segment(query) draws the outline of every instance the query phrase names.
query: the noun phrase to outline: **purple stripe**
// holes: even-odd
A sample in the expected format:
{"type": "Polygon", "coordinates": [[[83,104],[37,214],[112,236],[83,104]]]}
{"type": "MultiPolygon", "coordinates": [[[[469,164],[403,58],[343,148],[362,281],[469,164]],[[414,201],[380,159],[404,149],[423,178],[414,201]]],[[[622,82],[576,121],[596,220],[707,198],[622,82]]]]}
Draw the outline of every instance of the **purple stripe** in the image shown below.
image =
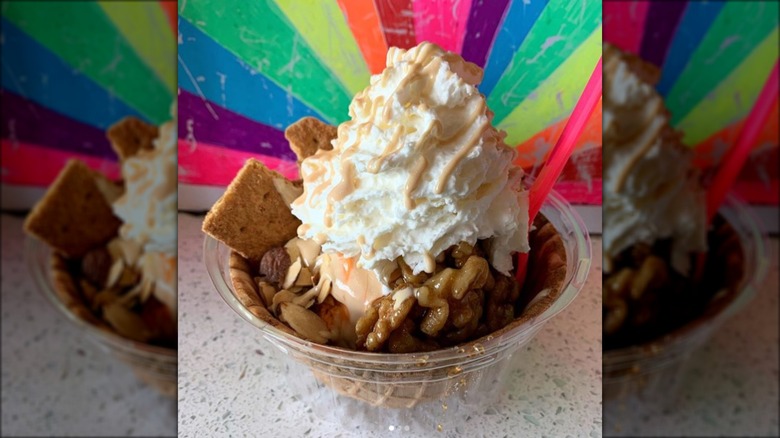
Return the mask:
{"type": "Polygon", "coordinates": [[[2,129],[2,138],[20,142],[44,146],[50,148],[98,157],[114,161],[118,160],[103,130],[73,119],[35,103],[7,90],[1,90],[0,95],[2,99],[1,111],[2,129]]]}
{"type": "Polygon", "coordinates": [[[510,0],[496,0],[494,1],[473,1],[468,20],[467,27],[462,46],[462,54],[463,58],[484,68],[490,49],[508,6],[510,0]]]}
{"type": "Polygon", "coordinates": [[[282,131],[244,117],[202,98],[183,90],[179,90],[178,101],[178,128],[180,140],[194,140],[248,152],[256,152],[292,161],[296,160],[295,154],[291,151],[282,131]]]}
{"type": "Polygon", "coordinates": [[[687,5],[687,2],[651,2],[648,11],[645,23],[644,36],[642,41],[640,54],[643,59],[657,66],[662,66],[676,29],[679,22],[687,5]]]}

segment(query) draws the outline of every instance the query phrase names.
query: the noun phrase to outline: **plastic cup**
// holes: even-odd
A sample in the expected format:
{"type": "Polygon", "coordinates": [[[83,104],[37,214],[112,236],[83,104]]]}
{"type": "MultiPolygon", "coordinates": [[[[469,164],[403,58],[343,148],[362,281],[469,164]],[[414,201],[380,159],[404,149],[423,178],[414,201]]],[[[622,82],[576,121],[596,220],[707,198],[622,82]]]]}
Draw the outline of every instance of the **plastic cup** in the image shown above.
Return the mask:
{"type": "Polygon", "coordinates": [[[428,432],[453,428],[466,418],[466,413],[485,407],[495,400],[506,384],[512,360],[543,326],[546,322],[570,304],[585,284],[591,262],[590,241],[582,221],[567,202],[553,191],[540,211],[560,233],[566,252],[566,274],[561,295],[550,307],[536,317],[516,326],[462,345],[426,353],[394,354],[359,352],[311,343],[278,330],[250,313],[235,297],[228,267],[230,248],[207,235],[204,242],[204,261],[215,287],[227,304],[282,353],[290,377],[287,382],[294,397],[305,402],[318,417],[349,426],[360,425],[361,431],[370,428],[385,432],[389,430],[428,432]]]}
{"type": "Polygon", "coordinates": [[[113,356],[123,363],[129,366],[140,380],[155,389],[162,394],[169,397],[176,397],[177,391],[177,381],[178,357],[176,349],[160,347],[131,340],[99,328],[71,312],[54,289],[51,265],[52,250],[46,244],[29,236],[26,240],[25,256],[28,267],[39,288],[49,301],[85,336],[104,352],[113,356]]]}
{"type": "Polygon", "coordinates": [[[753,298],[767,271],[769,262],[765,241],[758,223],[744,204],[730,195],[718,211],[737,233],[744,255],[743,276],[736,290],[724,300],[713,301],[700,317],[682,326],[654,341],[635,346],[603,352],[603,393],[606,417],[608,404],[623,403],[627,406],[640,403],[646,407],[665,407],[673,403],[684,379],[686,366],[691,355],[709,340],[712,334],[729,318],[741,309],[753,298]]]}

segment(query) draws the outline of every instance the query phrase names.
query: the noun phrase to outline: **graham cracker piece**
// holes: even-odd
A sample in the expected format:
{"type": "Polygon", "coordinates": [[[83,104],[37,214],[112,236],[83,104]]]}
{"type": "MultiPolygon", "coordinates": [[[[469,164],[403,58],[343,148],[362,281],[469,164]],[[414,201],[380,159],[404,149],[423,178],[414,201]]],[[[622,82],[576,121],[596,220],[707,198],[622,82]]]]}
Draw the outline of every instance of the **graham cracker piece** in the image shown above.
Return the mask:
{"type": "Polygon", "coordinates": [[[154,147],[153,142],[159,135],[159,130],[157,126],[149,124],[135,117],[129,116],[124,118],[110,127],[107,132],[107,136],[113,148],[121,161],[133,156],[141,150],[152,150],[154,147]]]}
{"type": "Polygon", "coordinates": [[[101,191],[97,181],[102,178],[101,184],[106,185],[111,184],[103,175],[90,169],[79,160],[70,160],[52,184],[43,198],[32,210],[27,217],[24,224],[25,231],[37,237],[68,257],[81,257],[89,250],[102,245],[116,235],[121,224],[120,219],[115,216],[111,207],[101,191]]]}
{"type": "Polygon", "coordinates": [[[204,232],[221,241],[253,263],[258,263],[268,249],[278,246],[282,246],[290,239],[297,235],[297,229],[301,222],[291,213],[289,205],[277,189],[274,182],[288,186],[292,190],[300,190],[280,174],[267,168],[257,160],[250,158],[232,181],[223,195],[214,205],[205,218],[202,228],[204,232]]]}
{"type": "Polygon", "coordinates": [[[332,146],[331,141],[337,137],[337,127],[325,123],[313,117],[304,117],[288,127],[285,131],[285,137],[290,144],[290,147],[298,158],[298,165],[306,158],[313,155],[319,150],[332,150],[332,146]]]}

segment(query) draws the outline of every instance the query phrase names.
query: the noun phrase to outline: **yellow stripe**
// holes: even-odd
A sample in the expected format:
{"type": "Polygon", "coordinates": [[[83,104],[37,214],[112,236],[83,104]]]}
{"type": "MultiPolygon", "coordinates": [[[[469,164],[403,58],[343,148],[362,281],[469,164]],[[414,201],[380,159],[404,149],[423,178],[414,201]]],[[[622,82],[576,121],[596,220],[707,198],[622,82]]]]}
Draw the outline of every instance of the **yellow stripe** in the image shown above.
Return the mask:
{"type": "Polygon", "coordinates": [[[748,56],[742,63],[711,92],[710,96],[704,98],[676,127],[684,132],[683,142],[692,146],[705,140],[716,132],[746,116],[755,102],[768,74],[778,57],[778,28],[775,28],[748,56]]]}
{"type": "Polygon", "coordinates": [[[125,1],[98,2],[116,27],[143,61],[152,69],[170,92],[174,93],[176,89],[176,38],[173,34],[165,13],[156,2],[152,3],[132,1],[125,1]]]}
{"type": "Polygon", "coordinates": [[[366,64],[336,0],[325,0],[311,3],[292,0],[275,0],[278,6],[292,24],[295,29],[303,38],[322,61],[340,81],[350,93],[355,94],[365,88],[369,83],[369,72],[366,64]]]}
{"type": "Polygon", "coordinates": [[[538,132],[569,115],[583,90],[602,52],[602,28],[600,25],[555,71],[505,118],[501,121],[497,127],[507,131],[506,143],[510,145],[517,145],[530,138],[538,132]]]}

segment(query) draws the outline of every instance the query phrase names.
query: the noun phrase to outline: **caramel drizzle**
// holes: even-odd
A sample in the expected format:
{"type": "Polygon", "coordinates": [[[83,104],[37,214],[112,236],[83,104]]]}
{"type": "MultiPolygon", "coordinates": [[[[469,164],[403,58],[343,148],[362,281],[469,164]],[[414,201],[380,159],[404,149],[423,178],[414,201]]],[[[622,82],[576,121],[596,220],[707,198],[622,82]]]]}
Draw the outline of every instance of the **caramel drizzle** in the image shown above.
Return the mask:
{"type": "MultiPolygon", "coordinates": [[[[467,139],[463,147],[461,148],[444,168],[438,180],[435,190],[435,194],[441,194],[447,181],[457,166],[468,153],[475,147],[488,124],[487,118],[467,139]]],[[[478,106],[479,111],[474,111],[470,116],[469,120],[462,125],[467,128],[471,127],[474,122],[484,107],[484,100],[478,106]]],[[[462,135],[463,127],[455,135],[451,136],[448,140],[462,135]]]]}
{"type": "Polygon", "coordinates": [[[405,201],[405,205],[408,210],[414,209],[414,204],[411,195],[413,191],[417,188],[421,180],[422,175],[427,167],[428,166],[428,162],[424,155],[420,154],[414,164],[411,172],[404,189],[405,201]]]}
{"type": "Polygon", "coordinates": [[[391,155],[396,153],[401,148],[402,144],[399,140],[404,129],[403,126],[399,125],[381,155],[370,160],[367,166],[367,170],[371,173],[376,174],[384,161],[391,155]]]}
{"type": "Polygon", "coordinates": [[[625,184],[628,177],[643,156],[647,154],[649,150],[654,144],[665,124],[665,120],[657,118],[652,120],[650,126],[638,137],[636,141],[640,146],[629,158],[626,164],[621,170],[616,179],[613,189],[615,193],[621,192],[625,184]]]}

